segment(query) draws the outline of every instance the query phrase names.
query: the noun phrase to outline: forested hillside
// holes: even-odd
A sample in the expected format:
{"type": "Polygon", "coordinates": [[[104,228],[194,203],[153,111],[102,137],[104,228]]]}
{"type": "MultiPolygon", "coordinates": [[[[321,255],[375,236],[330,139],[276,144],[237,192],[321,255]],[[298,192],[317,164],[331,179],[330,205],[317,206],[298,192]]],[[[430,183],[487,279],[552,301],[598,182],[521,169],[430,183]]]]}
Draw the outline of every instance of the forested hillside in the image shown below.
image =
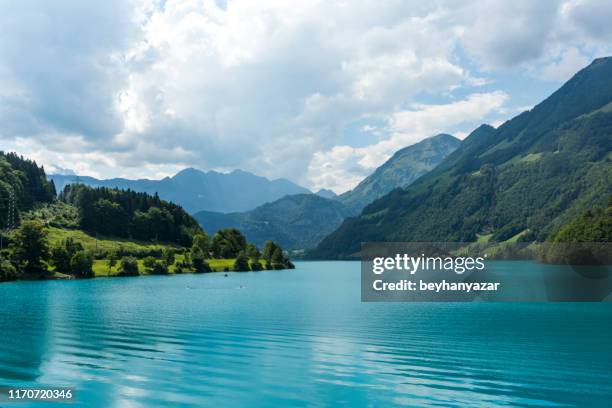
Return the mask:
{"type": "Polygon", "coordinates": [[[495,241],[516,240],[544,240],[552,236],[559,228],[592,208],[605,205],[612,191],[612,73],[612,57],[596,60],[543,102],[495,129],[485,126],[476,130],[434,170],[404,190],[396,190],[367,206],[359,217],[346,220],[341,227],[325,239],[310,256],[318,258],[350,257],[358,253],[361,242],[382,241],[474,241],[483,236],[495,241]]]}
{"type": "Polygon", "coordinates": [[[247,212],[225,214],[205,211],[197,213],[194,216],[204,229],[210,231],[232,227],[240,229],[250,241],[261,247],[265,241],[271,239],[277,242],[286,249],[292,251],[309,249],[314,247],[328,234],[341,224],[346,217],[356,213],[337,200],[324,198],[314,194],[299,194],[297,195],[290,195],[247,212]]]}
{"type": "Polygon", "coordinates": [[[57,199],[53,181],[47,181],[44,170],[34,162],[10,153],[0,153],[0,282],[21,279],[87,278],[97,276],[134,276],[142,274],[161,274],[191,272],[240,271],[293,268],[292,264],[277,243],[268,240],[261,246],[262,252],[254,244],[249,244],[243,234],[236,229],[223,229],[209,236],[181,206],[162,200],[158,196],[140,192],[107,188],[94,188],[81,184],[68,185],[57,199]]]}
{"type": "Polygon", "coordinates": [[[13,153],[8,153],[0,152],[0,228],[5,229],[8,225],[15,227],[20,219],[20,215],[23,211],[31,209],[37,203],[51,202],[55,197],[55,188],[53,182],[47,181],[45,173],[43,168],[38,166],[35,162],[24,158],[13,153]],[[11,210],[11,219],[9,219],[9,210],[11,210]]]}
{"type": "Polygon", "coordinates": [[[157,195],[152,196],[148,194],[131,191],[106,188],[94,188],[80,184],[72,184],[66,186],[59,197],[63,202],[73,205],[78,209],[79,227],[87,232],[119,237],[150,241],[159,241],[172,242],[187,246],[191,245],[191,237],[201,230],[197,222],[178,205],[161,200],[157,195]]]}
{"type": "Polygon", "coordinates": [[[553,242],[565,243],[590,242],[605,242],[612,243],[612,197],[610,197],[607,207],[596,207],[587,211],[567,224],[563,226],[556,232],[552,238],[553,242]]]}

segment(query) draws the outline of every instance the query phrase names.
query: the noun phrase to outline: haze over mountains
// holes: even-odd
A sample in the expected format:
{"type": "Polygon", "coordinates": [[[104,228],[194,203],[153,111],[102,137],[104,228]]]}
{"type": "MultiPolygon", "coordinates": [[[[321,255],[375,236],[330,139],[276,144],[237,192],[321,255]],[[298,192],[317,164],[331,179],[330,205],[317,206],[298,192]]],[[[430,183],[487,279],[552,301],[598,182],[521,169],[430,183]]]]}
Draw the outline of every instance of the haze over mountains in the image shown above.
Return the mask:
{"type": "Polygon", "coordinates": [[[180,205],[191,213],[204,210],[210,211],[225,212],[247,211],[267,202],[271,202],[287,195],[310,193],[309,190],[285,179],[270,180],[242,170],[235,170],[230,173],[221,173],[213,171],[205,172],[191,168],[187,168],[173,176],[158,180],[141,179],[137,180],[131,180],[120,178],[101,180],[96,178],[71,175],[50,175],[49,178],[54,181],[57,191],[62,191],[65,185],[77,182],[92,186],[114,187],[152,194],[158,193],[160,198],[180,205]]]}
{"type": "Polygon", "coordinates": [[[401,241],[473,241],[477,239],[498,241],[515,240],[544,240],[549,238],[562,226],[594,206],[605,206],[612,192],[612,58],[600,58],[582,70],[542,103],[506,122],[497,129],[484,125],[474,131],[436,168],[403,190],[395,190],[366,207],[359,217],[348,219],[309,255],[314,258],[347,258],[357,255],[362,242],[401,241]]]}

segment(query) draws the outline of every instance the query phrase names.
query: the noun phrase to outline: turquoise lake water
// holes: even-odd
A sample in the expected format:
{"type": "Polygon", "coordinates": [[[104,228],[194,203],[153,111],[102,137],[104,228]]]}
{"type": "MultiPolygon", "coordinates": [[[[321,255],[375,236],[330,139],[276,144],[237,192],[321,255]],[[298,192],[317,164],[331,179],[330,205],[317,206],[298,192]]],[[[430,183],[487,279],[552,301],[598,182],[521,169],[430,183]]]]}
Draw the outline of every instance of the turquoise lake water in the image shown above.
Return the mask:
{"type": "MultiPolygon", "coordinates": [[[[0,386],[67,386],[76,388],[76,403],[67,406],[105,407],[208,406],[391,406],[610,406],[612,399],[612,303],[361,303],[359,262],[298,262],[295,270],[251,273],[157,276],[70,281],[16,282],[0,284],[0,386]]],[[[43,404],[14,403],[0,406],[39,406],[43,404]]]]}

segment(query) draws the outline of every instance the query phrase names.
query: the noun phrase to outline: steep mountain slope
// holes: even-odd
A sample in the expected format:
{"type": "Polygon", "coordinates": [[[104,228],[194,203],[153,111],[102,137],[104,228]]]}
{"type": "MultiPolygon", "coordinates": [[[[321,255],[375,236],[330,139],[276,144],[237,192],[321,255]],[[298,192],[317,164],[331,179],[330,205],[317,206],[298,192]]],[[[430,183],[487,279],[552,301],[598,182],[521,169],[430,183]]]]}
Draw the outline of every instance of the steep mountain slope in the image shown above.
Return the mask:
{"type": "Polygon", "coordinates": [[[90,177],[80,177],[72,175],[49,175],[56,185],[59,192],[68,184],[77,182],[96,187],[104,187],[125,189],[152,194],[158,193],[162,199],[179,204],[191,213],[203,210],[226,212],[247,211],[267,202],[270,202],[290,194],[310,193],[310,191],[285,179],[270,180],[238,169],[230,173],[203,172],[189,167],[173,176],[158,180],[131,180],[119,178],[105,180],[101,180],[90,177]]]}
{"type": "Polygon", "coordinates": [[[204,211],[196,213],[194,217],[207,232],[213,233],[219,229],[233,227],[240,229],[250,241],[261,247],[265,241],[269,239],[277,241],[282,247],[291,250],[298,250],[312,248],[324,237],[338,227],[347,216],[354,214],[341,203],[336,200],[327,199],[314,194],[299,194],[284,197],[271,203],[265,204],[253,210],[247,212],[226,214],[204,211]]]}
{"type": "Polygon", "coordinates": [[[542,103],[510,120],[495,130],[487,126],[478,128],[434,170],[403,190],[395,190],[366,207],[360,217],[347,219],[339,229],[324,239],[311,256],[317,258],[353,257],[359,250],[360,242],[383,241],[472,241],[485,234],[497,242],[518,236],[525,240],[544,240],[559,228],[590,208],[604,205],[612,190],[612,58],[596,59],[542,103]]]}
{"type": "Polygon", "coordinates": [[[439,134],[397,151],[394,155],[352,190],[340,195],[339,200],[349,207],[359,211],[372,201],[381,197],[396,188],[403,188],[409,185],[415,180],[428,172],[438,165],[442,160],[456,149],[461,143],[459,139],[447,134],[439,134]]]}

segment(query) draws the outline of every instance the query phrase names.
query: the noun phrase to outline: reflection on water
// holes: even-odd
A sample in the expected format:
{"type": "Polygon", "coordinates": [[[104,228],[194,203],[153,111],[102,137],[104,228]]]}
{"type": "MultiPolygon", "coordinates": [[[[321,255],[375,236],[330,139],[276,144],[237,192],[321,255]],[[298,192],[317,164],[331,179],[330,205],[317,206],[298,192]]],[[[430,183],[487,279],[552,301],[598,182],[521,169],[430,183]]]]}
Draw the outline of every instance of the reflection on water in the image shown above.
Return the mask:
{"type": "Polygon", "coordinates": [[[35,381],[42,373],[40,369],[42,363],[49,350],[47,349],[49,342],[49,326],[53,323],[49,319],[49,294],[47,290],[37,290],[37,282],[20,288],[18,284],[12,283],[0,284],[0,386],[4,384],[1,380],[6,378],[24,382],[35,381]],[[29,293],[28,288],[32,288],[36,296],[29,293]]]}
{"type": "Polygon", "coordinates": [[[506,406],[607,405],[612,391],[612,305],[608,304],[419,303],[369,304],[360,302],[360,264],[341,262],[297,263],[297,270],[250,273],[169,276],[54,282],[19,282],[0,285],[0,386],[71,386],[77,389],[77,406],[193,406],[211,405],[288,406],[323,406],[332,404],[373,405],[491,405],[506,406]]]}

